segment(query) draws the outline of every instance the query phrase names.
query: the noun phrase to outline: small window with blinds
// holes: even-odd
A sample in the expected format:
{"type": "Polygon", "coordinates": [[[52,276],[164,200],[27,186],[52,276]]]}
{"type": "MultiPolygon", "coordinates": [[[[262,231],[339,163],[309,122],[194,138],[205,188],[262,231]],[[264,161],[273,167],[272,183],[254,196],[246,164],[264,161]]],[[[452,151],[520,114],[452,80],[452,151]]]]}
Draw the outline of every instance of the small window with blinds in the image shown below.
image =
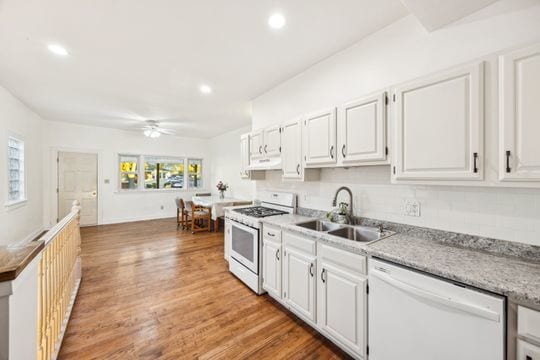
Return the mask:
{"type": "Polygon", "coordinates": [[[10,136],[8,139],[7,159],[8,167],[8,206],[20,203],[26,201],[25,180],[24,144],[23,140],[10,136]]]}

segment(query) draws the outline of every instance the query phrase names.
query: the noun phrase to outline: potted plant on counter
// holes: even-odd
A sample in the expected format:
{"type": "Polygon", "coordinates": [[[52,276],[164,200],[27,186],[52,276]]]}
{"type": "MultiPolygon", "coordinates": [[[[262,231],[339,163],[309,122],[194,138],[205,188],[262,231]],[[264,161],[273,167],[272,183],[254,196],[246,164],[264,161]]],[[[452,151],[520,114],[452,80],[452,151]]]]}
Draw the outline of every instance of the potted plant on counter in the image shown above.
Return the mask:
{"type": "Polygon", "coordinates": [[[225,195],[224,197],[225,190],[226,192],[229,187],[228,184],[224,183],[221,181],[219,181],[216,186],[216,187],[220,193],[220,199],[224,199],[225,195]]]}

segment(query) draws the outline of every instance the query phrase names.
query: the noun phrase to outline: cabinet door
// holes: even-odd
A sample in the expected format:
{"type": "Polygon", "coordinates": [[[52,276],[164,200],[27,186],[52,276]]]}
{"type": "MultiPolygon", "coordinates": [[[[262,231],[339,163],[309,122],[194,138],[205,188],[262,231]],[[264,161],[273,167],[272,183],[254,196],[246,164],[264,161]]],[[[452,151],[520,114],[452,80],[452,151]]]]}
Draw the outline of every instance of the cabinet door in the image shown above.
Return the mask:
{"type": "Polygon", "coordinates": [[[259,159],[264,157],[263,146],[263,131],[261,130],[262,131],[257,131],[250,133],[250,137],[249,135],[250,141],[249,147],[250,153],[250,160],[253,159],[259,159]]]}
{"type": "Polygon", "coordinates": [[[393,173],[394,179],[412,180],[482,180],[483,173],[483,63],[477,63],[444,72],[408,83],[395,89],[395,151],[393,173]]]}
{"type": "Polygon", "coordinates": [[[231,220],[227,219],[225,220],[224,231],[224,257],[228,262],[229,260],[229,252],[231,244],[232,230],[231,220]]]}
{"type": "Polygon", "coordinates": [[[381,93],[355,100],[342,105],[340,108],[338,123],[339,138],[338,145],[338,158],[340,163],[347,165],[353,165],[385,160],[386,156],[386,93],[381,93]]]}
{"type": "Polygon", "coordinates": [[[538,138],[540,130],[540,44],[506,54],[500,58],[500,163],[499,167],[501,180],[540,181],[540,142],[538,138]]]}
{"type": "Polygon", "coordinates": [[[336,163],[336,108],[331,108],[308,115],[304,121],[305,151],[305,164],[309,167],[314,167],[320,165],[330,165],[336,163]]]}
{"type": "Polygon", "coordinates": [[[295,119],[295,120],[285,123],[282,129],[282,161],[283,179],[301,179],[303,170],[302,161],[302,119],[295,119]]]}
{"type": "Polygon", "coordinates": [[[249,165],[249,160],[250,156],[249,149],[249,134],[245,134],[241,136],[240,145],[241,163],[240,174],[241,178],[249,178],[249,170],[248,172],[247,168],[249,165]]]}
{"type": "Polygon", "coordinates": [[[263,137],[264,141],[263,152],[266,157],[279,157],[281,153],[281,126],[274,126],[264,130],[264,135],[263,137]]]}
{"type": "Polygon", "coordinates": [[[367,279],[335,266],[322,260],[320,263],[318,295],[318,322],[320,329],[359,355],[363,357],[365,356],[367,332],[367,279]]]}
{"type": "Polygon", "coordinates": [[[316,290],[315,274],[316,272],[315,257],[304,253],[296,249],[289,247],[285,243],[284,247],[284,287],[283,296],[285,301],[293,311],[307,319],[312,321],[316,320],[315,300],[316,290]]]}
{"type": "Polygon", "coordinates": [[[281,299],[281,287],[282,283],[281,272],[281,245],[270,241],[263,241],[263,288],[274,297],[281,299]]]}

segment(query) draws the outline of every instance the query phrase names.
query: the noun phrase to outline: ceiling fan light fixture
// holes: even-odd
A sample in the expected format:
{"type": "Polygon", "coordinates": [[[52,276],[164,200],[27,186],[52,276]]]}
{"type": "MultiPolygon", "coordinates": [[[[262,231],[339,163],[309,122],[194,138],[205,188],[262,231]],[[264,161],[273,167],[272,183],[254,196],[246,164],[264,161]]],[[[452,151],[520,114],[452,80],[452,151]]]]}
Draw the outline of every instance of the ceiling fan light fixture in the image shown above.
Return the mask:
{"type": "Polygon", "coordinates": [[[151,138],[157,138],[161,136],[161,133],[159,131],[155,130],[153,130],[150,135],[151,138]]]}

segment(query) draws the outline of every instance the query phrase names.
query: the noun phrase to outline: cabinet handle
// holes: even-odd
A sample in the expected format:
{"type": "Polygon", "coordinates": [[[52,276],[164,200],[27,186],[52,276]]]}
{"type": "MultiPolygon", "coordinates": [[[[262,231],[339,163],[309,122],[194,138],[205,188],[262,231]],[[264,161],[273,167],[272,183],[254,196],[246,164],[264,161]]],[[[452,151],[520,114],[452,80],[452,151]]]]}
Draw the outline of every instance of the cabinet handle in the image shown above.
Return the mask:
{"type": "Polygon", "coordinates": [[[505,154],[506,156],[506,172],[509,173],[511,172],[510,163],[510,161],[511,151],[507,150],[505,154]]]}
{"type": "Polygon", "coordinates": [[[280,251],[279,248],[276,252],[276,258],[279,262],[280,258],[279,255],[280,251]]]}
{"type": "Polygon", "coordinates": [[[314,276],[313,269],[314,264],[312,263],[311,262],[309,270],[311,277],[312,277],[314,276]]]}
{"type": "Polygon", "coordinates": [[[264,152],[267,153],[267,145],[265,145],[264,148],[264,152]]]}
{"type": "Polygon", "coordinates": [[[300,164],[298,164],[296,170],[298,175],[300,175],[300,164]]]}
{"type": "Polygon", "coordinates": [[[325,275],[326,270],[323,268],[321,272],[321,279],[324,284],[326,281],[326,279],[324,275],[325,275]]]}
{"type": "Polygon", "coordinates": [[[346,151],[346,146],[347,145],[343,144],[342,149],[342,155],[344,159],[346,156],[345,149],[346,151]]]}
{"type": "Polygon", "coordinates": [[[271,237],[274,237],[276,235],[269,232],[267,232],[267,235],[271,237]]]}
{"type": "Polygon", "coordinates": [[[478,153],[474,152],[476,153],[473,153],[473,171],[474,173],[478,173],[477,161],[478,157],[478,153]]]}
{"type": "Polygon", "coordinates": [[[263,145],[259,146],[259,153],[262,154],[262,146],[263,145]]]}
{"type": "Polygon", "coordinates": [[[333,144],[330,148],[330,155],[333,160],[334,157],[334,148],[333,144]]]}

